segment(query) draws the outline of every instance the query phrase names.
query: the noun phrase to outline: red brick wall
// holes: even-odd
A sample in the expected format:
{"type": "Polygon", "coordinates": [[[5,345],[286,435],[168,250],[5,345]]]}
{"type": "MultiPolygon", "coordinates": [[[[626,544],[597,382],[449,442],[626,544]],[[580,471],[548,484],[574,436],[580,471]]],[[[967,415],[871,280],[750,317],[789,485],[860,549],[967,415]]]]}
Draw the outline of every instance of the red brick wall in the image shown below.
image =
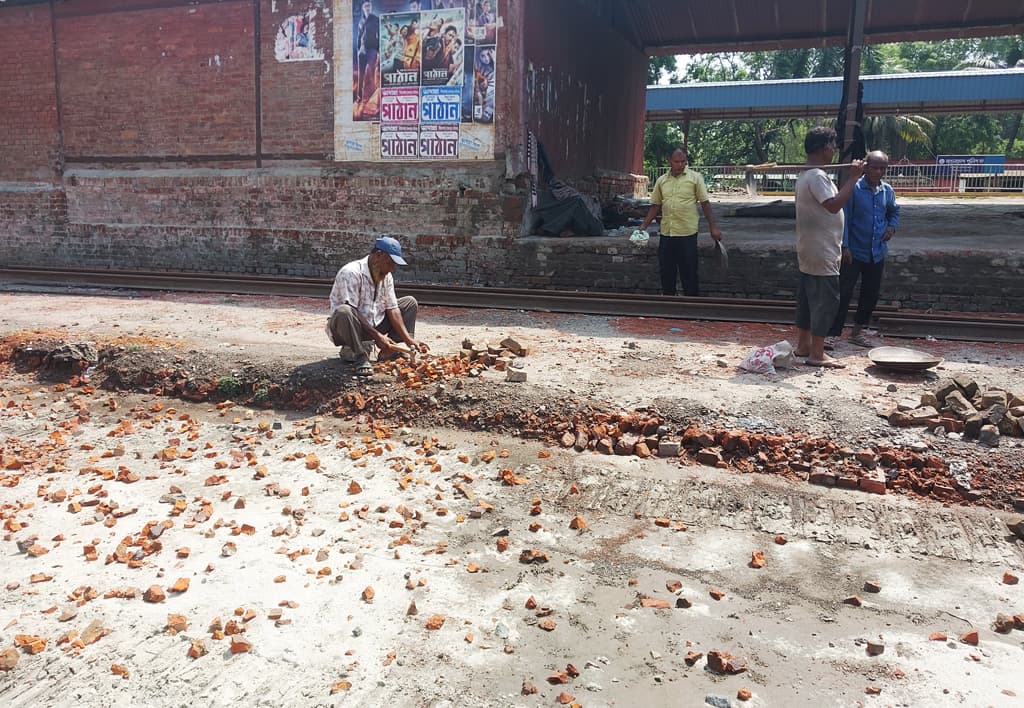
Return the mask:
{"type": "Polygon", "coordinates": [[[0,181],[52,181],[56,175],[55,166],[58,150],[56,98],[50,12],[47,4],[22,7],[0,8],[0,181]]]}
{"type": "Polygon", "coordinates": [[[584,0],[546,0],[546,2],[525,2],[525,64],[523,80],[526,122],[544,144],[556,175],[565,178],[580,177],[601,169],[625,173],[641,171],[643,129],[645,114],[647,58],[640,50],[632,46],[604,19],[598,18],[584,0]]]}
{"type": "Polygon", "coordinates": [[[58,10],[57,37],[66,154],[71,158],[86,156],[255,155],[255,90],[253,36],[253,10],[251,2],[239,1],[225,3],[85,14],[99,6],[96,2],[67,3],[58,10]]]}
{"type": "Polygon", "coordinates": [[[277,0],[276,3],[261,2],[261,64],[262,150],[267,155],[318,155],[323,159],[333,160],[333,21],[330,1],[317,13],[315,39],[317,47],[325,52],[323,61],[277,62],[274,52],[275,38],[283,21],[290,16],[304,13],[316,5],[308,0],[277,0]]]}

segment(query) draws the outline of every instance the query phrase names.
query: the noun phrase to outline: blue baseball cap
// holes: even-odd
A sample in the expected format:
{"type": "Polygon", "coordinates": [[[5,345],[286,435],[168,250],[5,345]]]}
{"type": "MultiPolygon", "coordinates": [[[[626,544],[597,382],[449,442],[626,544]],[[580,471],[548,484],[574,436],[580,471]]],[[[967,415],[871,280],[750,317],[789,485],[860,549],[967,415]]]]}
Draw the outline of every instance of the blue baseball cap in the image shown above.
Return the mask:
{"type": "Polygon", "coordinates": [[[374,249],[387,253],[391,258],[395,264],[403,266],[408,265],[402,256],[401,244],[394,237],[379,237],[374,244],[374,249]]]}

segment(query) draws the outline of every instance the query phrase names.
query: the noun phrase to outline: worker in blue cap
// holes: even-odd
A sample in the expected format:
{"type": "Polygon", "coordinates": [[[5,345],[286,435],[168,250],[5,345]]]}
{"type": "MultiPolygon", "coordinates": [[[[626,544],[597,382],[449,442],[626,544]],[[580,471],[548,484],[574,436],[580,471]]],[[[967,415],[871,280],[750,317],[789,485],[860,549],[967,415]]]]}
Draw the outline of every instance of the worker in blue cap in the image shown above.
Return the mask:
{"type": "Polygon", "coordinates": [[[396,266],[408,265],[402,254],[401,244],[394,238],[386,236],[377,238],[369,255],[346,264],[338,271],[330,296],[330,313],[327,329],[333,344],[342,347],[341,357],[353,364],[357,375],[371,375],[372,369],[369,359],[373,345],[379,350],[378,361],[430,351],[427,343],[414,339],[418,305],[412,296],[396,298],[392,273],[396,266]],[[407,351],[399,342],[409,346],[407,351]]]}

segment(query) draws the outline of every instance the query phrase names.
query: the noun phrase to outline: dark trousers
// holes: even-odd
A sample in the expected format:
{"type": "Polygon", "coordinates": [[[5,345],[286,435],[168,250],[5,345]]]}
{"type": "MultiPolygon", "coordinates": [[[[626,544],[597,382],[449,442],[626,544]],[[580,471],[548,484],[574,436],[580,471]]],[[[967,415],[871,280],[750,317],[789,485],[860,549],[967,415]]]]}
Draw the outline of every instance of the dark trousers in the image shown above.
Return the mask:
{"type": "Polygon", "coordinates": [[[684,295],[689,296],[699,296],[698,263],[698,239],[696,234],[687,237],[671,236],[660,236],[658,255],[662,294],[670,296],[676,295],[677,274],[682,283],[684,295]]]}
{"type": "Polygon", "coordinates": [[[867,326],[878,301],[884,268],[884,260],[876,263],[869,263],[854,259],[849,263],[842,262],[840,276],[840,295],[839,310],[828,336],[840,336],[845,323],[853,291],[859,278],[861,283],[854,323],[861,327],[867,326]]]}
{"type": "MultiPolygon", "coordinates": [[[[348,305],[340,305],[329,318],[329,329],[333,343],[337,346],[346,346],[352,349],[354,354],[368,355],[372,342],[370,334],[364,331],[361,324],[352,307],[348,305]]],[[[416,321],[418,309],[418,304],[415,298],[411,296],[403,296],[397,300],[399,310],[406,329],[411,336],[415,336],[416,321]]],[[[376,329],[381,333],[390,336],[394,333],[389,320],[386,315],[384,319],[376,329]]]]}

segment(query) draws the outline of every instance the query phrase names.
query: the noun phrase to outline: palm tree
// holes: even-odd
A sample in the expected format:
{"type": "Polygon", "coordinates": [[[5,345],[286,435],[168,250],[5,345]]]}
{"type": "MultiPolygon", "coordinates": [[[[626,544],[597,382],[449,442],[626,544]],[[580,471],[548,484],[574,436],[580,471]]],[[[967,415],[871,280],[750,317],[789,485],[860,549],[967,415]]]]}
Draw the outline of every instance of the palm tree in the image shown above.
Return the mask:
{"type": "MultiPolygon", "coordinates": [[[[1024,34],[1016,37],[994,39],[997,45],[986,47],[990,53],[963,62],[956,67],[959,70],[986,69],[996,69],[1020,67],[1024,67],[1024,34]]],[[[1017,113],[1009,127],[1005,154],[1010,155],[1020,131],[1024,114],[1017,113]]]]}
{"type": "Polygon", "coordinates": [[[872,150],[879,149],[887,151],[894,161],[906,157],[908,145],[913,144],[931,145],[930,135],[935,132],[935,125],[929,118],[917,115],[889,115],[887,116],[870,116],[865,118],[863,127],[867,149],[872,150]]]}

